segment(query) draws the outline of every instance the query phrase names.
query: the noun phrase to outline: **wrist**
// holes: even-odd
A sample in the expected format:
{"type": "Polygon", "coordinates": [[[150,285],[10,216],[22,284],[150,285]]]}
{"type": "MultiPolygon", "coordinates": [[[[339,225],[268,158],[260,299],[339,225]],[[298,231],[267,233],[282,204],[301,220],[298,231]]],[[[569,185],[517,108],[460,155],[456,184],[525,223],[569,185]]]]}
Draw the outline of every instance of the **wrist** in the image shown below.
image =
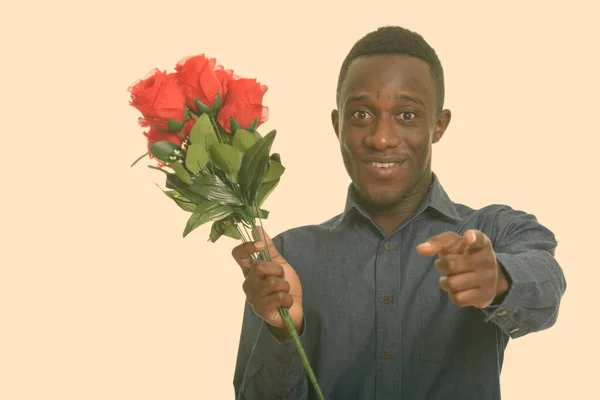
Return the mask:
{"type": "MultiPolygon", "coordinates": [[[[268,327],[272,334],[281,342],[292,340],[292,336],[286,325],[282,327],[277,327],[269,324],[268,327]]],[[[303,317],[299,323],[294,322],[294,326],[299,337],[302,333],[303,329],[303,317]]]]}
{"type": "Polygon", "coordinates": [[[496,298],[506,295],[510,288],[511,284],[509,280],[508,276],[503,267],[500,263],[497,263],[498,272],[498,276],[496,292],[496,298]]]}

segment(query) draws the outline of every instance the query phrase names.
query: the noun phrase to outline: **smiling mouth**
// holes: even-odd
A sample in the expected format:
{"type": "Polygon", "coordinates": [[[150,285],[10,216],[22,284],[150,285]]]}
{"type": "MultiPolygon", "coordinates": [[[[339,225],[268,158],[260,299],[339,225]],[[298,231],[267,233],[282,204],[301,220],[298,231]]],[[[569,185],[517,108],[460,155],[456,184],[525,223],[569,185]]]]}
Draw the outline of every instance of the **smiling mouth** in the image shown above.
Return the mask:
{"type": "Polygon", "coordinates": [[[371,162],[367,164],[373,167],[385,169],[385,168],[389,168],[393,167],[402,163],[403,162],[371,162]]]}

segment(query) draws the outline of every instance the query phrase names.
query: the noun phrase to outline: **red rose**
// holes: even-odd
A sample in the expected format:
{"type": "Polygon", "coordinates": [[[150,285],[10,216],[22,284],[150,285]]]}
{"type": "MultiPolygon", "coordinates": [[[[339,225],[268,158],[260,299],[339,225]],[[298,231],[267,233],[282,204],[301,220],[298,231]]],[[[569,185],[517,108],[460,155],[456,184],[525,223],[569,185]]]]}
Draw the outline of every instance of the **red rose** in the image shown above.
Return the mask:
{"type": "MultiPolygon", "coordinates": [[[[196,119],[192,118],[185,123],[182,129],[182,132],[186,138],[189,138],[190,136],[191,130],[195,123],[196,123],[196,119]]],[[[181,134],[180,137],[181,139],[181,134]]]]}
{"type": "Polygon", "coordinates": [[[232,71],[226,71],[220,66],[215,66],[217,60],[206,58],[203,54],[201,55],[185,58],[180,61],[175,68],[178,80],[184,92],[188,108],[194,112],[199,114],[194,98],[210,108],[212,107],[218,91],[222,99],[227,95],[227,83],[232,74],[232,71]]]}
{"type": "Polygon", "coordinates": [[[227,95],[224,100],[223,105],[218,115],[218,123],[229,133],[231,133],[231,118],[233,117],[244,130],[252,123],[254,119],[258,118],[257,127],[268,119],[268,108],[262,105],[262,100],[265,93],[268,89],[267,86],[261,84],[255,79],[239,78],[231,76],[228,83],[228,90],[227,95]]]}
{"type": "Polygon", "coordinates": [[[143,116],[140,120],[140,125],[145,126],[151,126],[163,130],[175,130],[178,128],[173,126],[169,129],[169,120],[173,121],[180,124],[184,121],[185,105],[185,99],[184,94],[181,88],[178,84],[175,74],[169,74],[153,69],[147,77],[137,82],[129,88],[131,95],[131,99],[130,104],[139,110],[143,116]]]}
{"type": "MultiPolygon", "coordinates": [[[[163,141],[169,141],[178,145],[181,146],[183,142],[183,139],[181,135],[182,132],[186,138],[189,138],[191,130],[196,121],[195,119],[189,119],[185,124],[182,129],[181,133],[178,132],[166,132],[152,127],[146,132],[144,132],[148,142],[148,150],[150,158],[154,158],[150,150],[150,145],[156,142],[163,141]]],[[[167,165],[161,161],[158,162],[159,167],[167,165]]]]}

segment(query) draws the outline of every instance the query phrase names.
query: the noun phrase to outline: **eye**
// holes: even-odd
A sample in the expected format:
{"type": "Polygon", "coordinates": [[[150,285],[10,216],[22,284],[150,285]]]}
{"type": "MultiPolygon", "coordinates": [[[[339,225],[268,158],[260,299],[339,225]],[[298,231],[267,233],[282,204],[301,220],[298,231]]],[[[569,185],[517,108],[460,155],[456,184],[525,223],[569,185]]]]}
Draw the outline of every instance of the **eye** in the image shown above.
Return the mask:
{"type": "Polygon", "coordinates": [[[417,116],[414,112],[408,111],[406,111],[399,114],[400,119],[407,121],[409,121],[413,119],[417,116]]]}
{"type": "Polygon", "coordinates": [[[372,118],[372,116],[367,112],[363,110],[360,110],[355,112],[351,115],[355,118],[362,121],[372,118]]]}

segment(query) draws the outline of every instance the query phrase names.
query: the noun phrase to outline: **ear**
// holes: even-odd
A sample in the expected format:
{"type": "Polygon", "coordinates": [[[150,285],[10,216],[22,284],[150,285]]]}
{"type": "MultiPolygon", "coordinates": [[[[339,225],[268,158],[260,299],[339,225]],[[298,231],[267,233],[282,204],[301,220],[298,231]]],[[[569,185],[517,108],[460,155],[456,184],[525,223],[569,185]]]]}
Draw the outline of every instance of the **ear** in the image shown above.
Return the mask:
{"type": "Polygon", "coordinates": [[[441,139],[445,132],[450,122],[451,118],[451,111],[448,109],[444,109],[439,115],[436,123],[432,139],[432,143],[437,143],[441,139]]]}
{"type": "Polygon", "coordinates": [[[339,141],[339,113],[337,109],[333,109],[331,113],[331,118],[333,127],[335,134],[339,141]]]}

